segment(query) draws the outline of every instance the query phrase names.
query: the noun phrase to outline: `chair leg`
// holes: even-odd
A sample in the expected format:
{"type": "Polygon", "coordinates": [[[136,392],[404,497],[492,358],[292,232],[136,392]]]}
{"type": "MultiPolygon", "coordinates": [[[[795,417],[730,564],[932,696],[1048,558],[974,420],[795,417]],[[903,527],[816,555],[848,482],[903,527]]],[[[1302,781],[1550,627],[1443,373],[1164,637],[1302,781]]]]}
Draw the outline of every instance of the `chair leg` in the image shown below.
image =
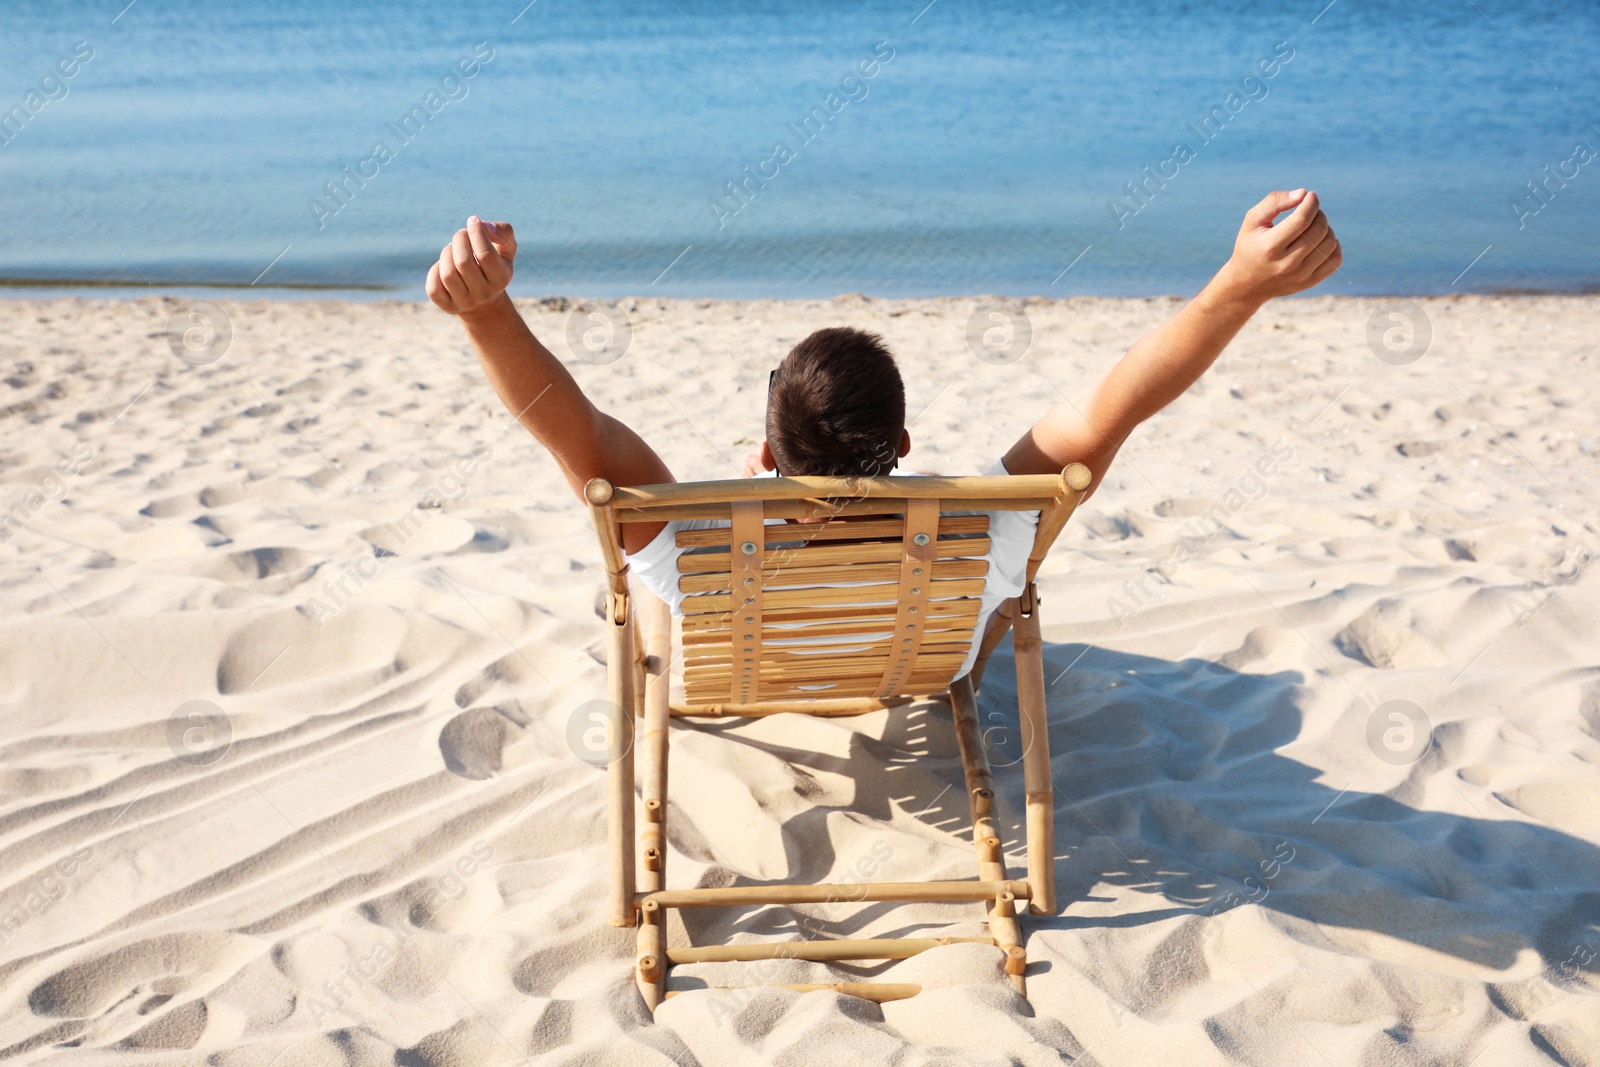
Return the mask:
{"type": "MultiPolygon", "coordinates": [[[[637,694],[642,719],[640,723],[641,781],[644,820],[638,834],[639,864],[637,875],[640,894],[654,893],[666,888],[666,832],[670,709],[669,704],[671,645],[671,618],[667,604],[644,589],[633,600],[638,622],[637,635],[641,646],[635,659],[642,664],[643,690],[637,694]]],[[[647,900],[641,908],[638,936],[637,983],[648,1008],[653,1011],[663,999],[667,965],[665,953],[666,910],[647,900]]]]}
{"type": "Polygon", "coordinates": [[[641,908],[637,939],[636,982],[647,1007],[653,1013],[664,998],[664,989],[667,966],[664,931],[667,911],[652,900],[646,900],[641,908]]]}
{"type": "Polygon", "coordinates": [[[1037,590],[1031,582],[1022,596],[1013,629],[1025,785],[1028,875],[1031,893],[1028,909],[1033,914],[1054,914],[1055,910],[1053,785],[1050,757],[1037,590]]]}
{"type": "Polygon", "coordinates": [[[608,698],[612,706],[613,718],[608,757],[608,842],[610,857],[610,925],[631,928],[637,921],[635,902],[633,731],[634,727],[634,668],[632,653],[634,621],[631,614],[627,595],[614,592],[609,596],[608,657],[608,698]]]}
{"type": "MultiPolygon", "coordinates": [[[[949,691],[956,735],[967,786],[980,881],[1003,882],[1007,879],[1001,843],[995,826],[993,778],[982,744],[975,696],[969,674],[953,682],[949,691]]],[[[1001,892],[988,912],[990,930],[997,944],[1006,955],[1006,969],[1019,993],[1026,996],[1026,989],[1021,967],[1014,961],[1026,959],[1011,892],[1001,892]]]]}

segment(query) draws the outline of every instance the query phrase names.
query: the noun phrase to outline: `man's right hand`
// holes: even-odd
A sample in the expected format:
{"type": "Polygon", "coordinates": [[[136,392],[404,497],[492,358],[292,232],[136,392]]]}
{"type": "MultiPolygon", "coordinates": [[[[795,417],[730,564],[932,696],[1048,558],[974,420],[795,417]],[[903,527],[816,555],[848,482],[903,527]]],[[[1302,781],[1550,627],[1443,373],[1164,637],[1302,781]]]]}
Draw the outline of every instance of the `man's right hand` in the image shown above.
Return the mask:
{"type": "Polygon", "coordinates": [[[469,218],[467,228],[457,231],[451,243],[444,247],[437,262],[431,266],[425,284],[427,295],[439,308],[453,315],[461,315],[480,309],[495,300],[504,292],[512,277],[517,245],[512,226],[506,222],[486,222],[474,215],[469,218]]]}
{"type": "Polygon", "coordinates": [[[1088,465],[1093,478],[1089,492],[1098,487],[1118,450],[1137,427],[1180,395],[1209,368],[1235,334],[1268,299],[1306,290],[1331,274],[1341,263],[1343,254],[1314,193],[1300,189],[1290,192],[1272,192],[1247,213],[1231,258],[1206,287],[1173,318],[1138,341],[1080,404],[1064,398],[1049,411],[1004,455],[1005,469],[1014,474],[1055,474],[1073,460],[1088,465]],[[1275,227],[1272,220],[1285,211],[1293,212],[1275,227]]]}
{"type": "Polygon", "coordinates": [[[1302,291],[1321,282],[1342,264],[1342,250],[1320,206],[1317,194],[1301,188],[1292,192],[1273,191],[1247,213],[1237,239],[1233,255],[1217,277],[1230,294],[1259,302],[1302,291]],[[1292,214],[1274,226],[1272,221],[1283,212],[1293,209],[1292,214]]]}

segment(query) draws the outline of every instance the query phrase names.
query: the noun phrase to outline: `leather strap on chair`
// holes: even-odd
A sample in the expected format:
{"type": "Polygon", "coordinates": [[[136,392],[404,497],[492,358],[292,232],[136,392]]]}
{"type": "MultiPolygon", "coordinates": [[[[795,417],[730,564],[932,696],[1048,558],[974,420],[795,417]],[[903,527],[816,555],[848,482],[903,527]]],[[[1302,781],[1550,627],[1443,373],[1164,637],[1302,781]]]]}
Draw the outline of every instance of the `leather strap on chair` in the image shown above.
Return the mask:
{"type": "Polygon", "coordinates": [[[933,563],[936,557],[939,516],[939,501],[934,499],[912,499],[907,501],[902,560],[898,592],[898,604],[893,637],[884,673],[875,691],[875,696],[899,695],[908,681],[922,643],[927,624],[927,605],[930,598],[933,563]]]}
{"type": "Polygon", "coordinates": [[[731,539],[731,621],[732,677],[730,701],[737,704],[753,703],[758,700],[762,626],[762,562],[765,555],[763,503],[758,500],[732,502],[731,539]]]}

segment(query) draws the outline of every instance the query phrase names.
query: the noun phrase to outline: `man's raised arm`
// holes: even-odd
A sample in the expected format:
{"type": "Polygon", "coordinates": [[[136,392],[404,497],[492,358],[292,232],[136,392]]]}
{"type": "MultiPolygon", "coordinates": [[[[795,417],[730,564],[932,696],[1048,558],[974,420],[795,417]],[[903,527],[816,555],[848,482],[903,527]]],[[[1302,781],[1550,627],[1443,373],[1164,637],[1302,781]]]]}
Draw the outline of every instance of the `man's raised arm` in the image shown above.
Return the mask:
{"type": "Polygon", "coordinates": [[[1085,462],[1094,476],[1090,492],[1097,488],[1121,445],[1138,425],[1182,394],[1209,368],[1235,334],[1268,299],[1298,292],[1318,284],[1341,265],[1343,254],[1314,193],[1303,190],[1271,193],[1246,214],[1231,259],[1199,294],[1171,320],[1142,338],[1101,380],[1082,406],[1063,400],[1046,413],[1005,455],[1005,468],[1013,474],[1056,473],[1071,461],[1085,462]],[[1294,211],[1277,226],[1272,222],[1282,211],[1294,211]]]}
{"type": "MultiPolygon", "coordinates": [[[[535,338],[505,292],[512,275],[517,246],[512,227],[506,222],[488,223],[473,215],[430,269],[426,283],[428,297],[443,310],[460,318],[470,336],[488,379],[508,410],[547,448],[580,499],[587,481],[599,476],[619,485],[658,484],[675,480],[663,461],[632,429],[594,407],[558,359],[535,338]]],[[[660,530],[662,523],[624,525],[624,546],[629,553],[642,549],[660,530]]]]}

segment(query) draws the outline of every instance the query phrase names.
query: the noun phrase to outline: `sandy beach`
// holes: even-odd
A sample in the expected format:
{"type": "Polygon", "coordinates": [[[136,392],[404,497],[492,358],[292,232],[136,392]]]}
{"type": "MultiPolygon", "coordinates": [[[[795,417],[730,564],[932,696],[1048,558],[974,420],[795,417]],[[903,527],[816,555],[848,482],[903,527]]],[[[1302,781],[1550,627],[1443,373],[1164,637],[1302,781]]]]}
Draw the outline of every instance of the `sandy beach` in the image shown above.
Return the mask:
{"type": "MultiPolygon", "coordinates": [[[[422,303],[247,302],[219,295],[210,332],[179,299],[0,301],[0,1059],[58,1064],[374,1065],[637,1064],[1566,1065],[1600,1065],[1600,427],[1600,296],[1416,298],[1402,330],[1392,300],[1322,297],[1271,302],[1192,391],[1142,429],[1060,539],[1040,578],[1057,804],[1058,916],[1026,920],[1029,999],[1016,997],[988,946],[955,944],[886,966],[710,964],[678,967],[653,1024],[632,983],[633,933],[605,925],[604,775],[568,748],[571,713],[605,691],[600,560],[590,520],[549,459],[498,404],[455,321],[422,303]],[[918,997],[881,1006],[828,992],[693,993],[704,986],[859,979],[921,983],[918,997]]],[[[977,474],[1062,395],[1072,396],[1180,304],[1174,299],[1029,300],[1013,306],[1009,350],[983,348],[989,310],[976,298],[890,301],[848,296],[825,301],[624,300],[606,324],[567,300],[520,302],[531,325],[602,407],[640,430],[682,480],[731,477],[760,437],[767,373],[796,340],[824,325],[881,331],[907,378],[913,470],[977,474]]],[[[673,738],[670,885],[971,877],[969,826],[948,710],[932,700],[854,719],[683,723],[673,738]]],[[[978,905],[836,905],[675,913],[671,944],[804,937],[973,936],[984,930],[978,905]]],[[[991,663],[979,704],[997,727],[1015,712],[1009,641],[991,663]]],[[[1001,814],[1017,832],[1021,770],[999,766],[1001,814]]]]}

